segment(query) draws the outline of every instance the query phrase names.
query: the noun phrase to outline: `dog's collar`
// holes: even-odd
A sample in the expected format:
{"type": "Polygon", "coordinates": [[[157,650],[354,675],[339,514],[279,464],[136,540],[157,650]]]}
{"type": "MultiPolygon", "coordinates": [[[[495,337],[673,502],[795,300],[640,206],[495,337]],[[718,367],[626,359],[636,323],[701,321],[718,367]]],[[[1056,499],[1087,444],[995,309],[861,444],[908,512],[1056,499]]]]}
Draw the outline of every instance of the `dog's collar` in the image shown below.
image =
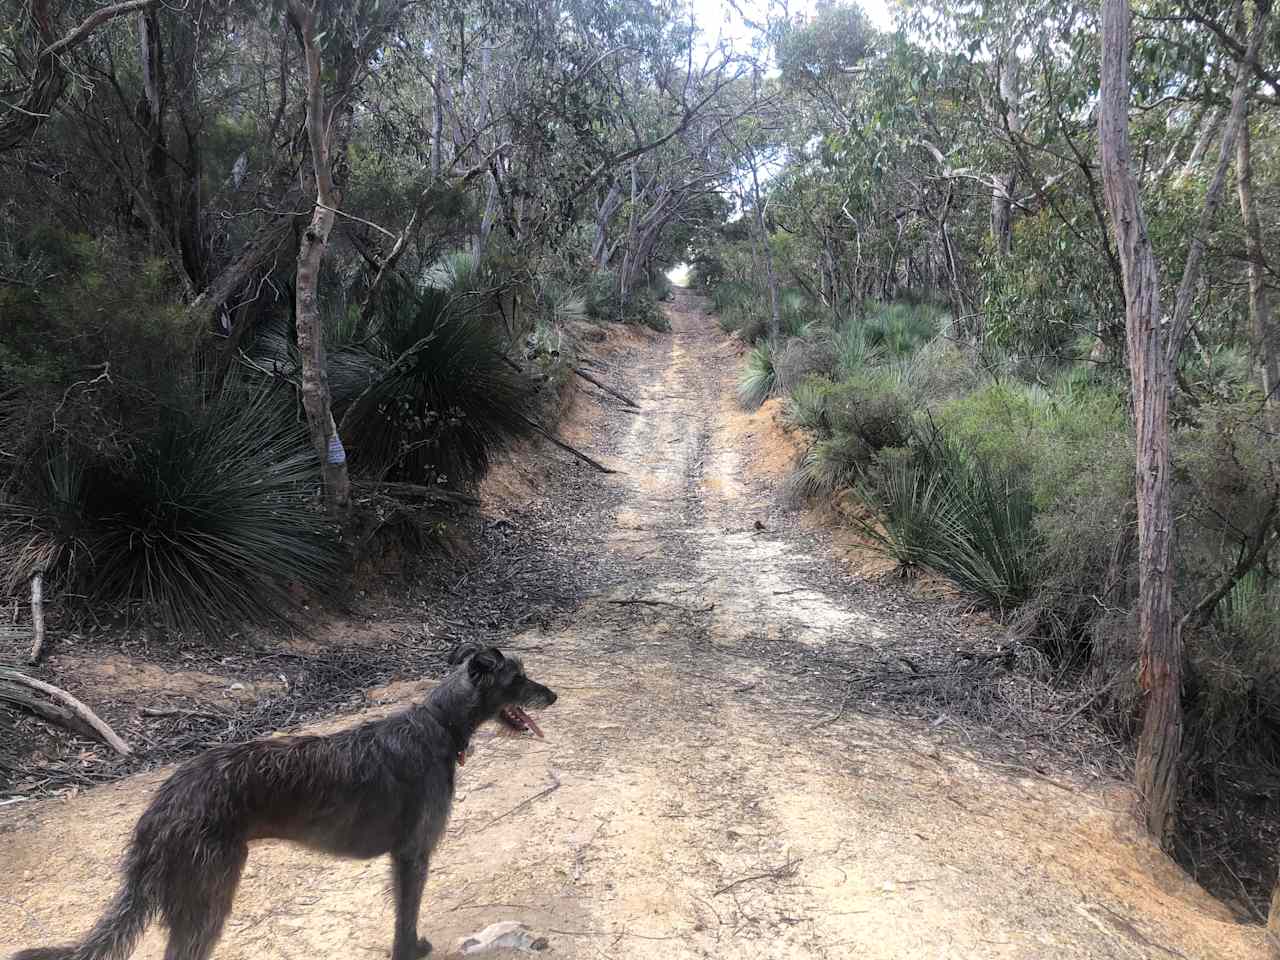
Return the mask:
{"type": "Polygon", "coordinates": [[[466,761],[467,754],[467,750],[461,750],[456,755],[456,761],[458,766],[460,767],[464,765],[466,761]]]}

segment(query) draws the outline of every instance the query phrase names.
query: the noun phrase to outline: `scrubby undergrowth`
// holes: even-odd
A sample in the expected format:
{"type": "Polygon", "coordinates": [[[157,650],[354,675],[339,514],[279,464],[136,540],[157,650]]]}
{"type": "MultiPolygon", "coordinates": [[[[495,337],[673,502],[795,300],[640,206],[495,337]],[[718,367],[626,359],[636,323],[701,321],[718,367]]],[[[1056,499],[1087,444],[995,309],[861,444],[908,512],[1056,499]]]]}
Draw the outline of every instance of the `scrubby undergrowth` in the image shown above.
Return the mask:
{"type": "MultiPolygon", "coordinates": [[[[1133,449],[1125,373],[1078,353],[1034,358],[956,334],[945,312],[924,304],[857,305],[837,320],[810,303],[807,321],[770,340],[767,303],[747,285],[726,283],[709,291],[722,327],[756,343],[744,362],[739,398],[750,406],[776,393],[786,396],[786,420],[810,438],[790,483],[801,498],[853,497],[861,508],[841,512],[869,547],[893,559],[901,573],[931,572],[945,577],[969,605],[986,609],[1005,624],[1014,659],[1056,685],[1079,692],[1079,715],[1131,744],[1139,714],[1133,449]]],[[[1277,805],[1270,786],[1280,778],[1280,588],[1267,557],[1203,616],[1189,619],[1186,629],[1186,795],[1180,852],[1190,865],[1225,856],[1208,850],[1209,836],[1231,820],[1225,843],[1236,844],[1235,857],[1269,860],[1269,852],[1243,850],[1269,836],[1277,805]]],[[[1280,474],[1280,442],[1264,428],[1259,393],[1224,359],[1185,363],[1184,381],[1203,385],[1179,397],[1174,445],[1176,510],[1179,518],[1175,594],[1182,615],[1211,594],[1271,524],[1280,474]]]]}

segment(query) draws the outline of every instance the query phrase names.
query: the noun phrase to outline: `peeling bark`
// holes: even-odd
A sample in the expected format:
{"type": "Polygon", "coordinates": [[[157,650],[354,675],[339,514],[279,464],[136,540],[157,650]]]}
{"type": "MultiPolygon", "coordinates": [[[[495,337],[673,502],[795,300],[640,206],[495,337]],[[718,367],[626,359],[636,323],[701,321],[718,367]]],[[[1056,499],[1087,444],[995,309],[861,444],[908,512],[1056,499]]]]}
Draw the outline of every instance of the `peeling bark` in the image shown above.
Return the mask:
{"type": "Polygon", "coordinates": [[[1265,400],[1269,419],[1275,420],[1280,403],[1276,395],[1280,382],[1280,365],[1277,361],[1276,331],[1273,324],[1269,294],[1266,283],[1267,265],[1260,221],[1254,202],[1253,191],[1250,133],[1247,114],[1240,130],[1236,152],[1237,186],[1242,221],[1244,225],[1248,268],[1250,335],[1254,364],[1265,400]]]}
{"type": "Polygon", "coordinates": [[[343,512],[349,504],[350,488],[345,452],[332,415],[326,368],[324,341],[318,299],[319,272],[338,204],[329,161],[329,118],[325,110],[319,50],[315,38],[315,11],[298,0],[290,0],[289,7],[303,46],[307,70],[307,128],[317,194],[310,222],[304,232],[297,258],[296,296],[296,335],[301,358],[301,394],[311,439],[321,463],[326,504],[333,513],[343,512]]]}

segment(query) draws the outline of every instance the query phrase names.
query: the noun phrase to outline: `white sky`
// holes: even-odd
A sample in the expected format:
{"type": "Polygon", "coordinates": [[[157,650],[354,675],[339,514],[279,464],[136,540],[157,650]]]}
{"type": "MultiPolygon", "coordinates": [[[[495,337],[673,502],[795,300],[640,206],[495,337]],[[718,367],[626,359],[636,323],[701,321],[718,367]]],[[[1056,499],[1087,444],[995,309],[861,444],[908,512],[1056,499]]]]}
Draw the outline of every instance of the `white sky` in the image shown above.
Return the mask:
{"type": "MultiPolygon", "coordinates": [[[[717,34],[722,34],[726,39],[745,41],[750,32],[742,23],[738,13],[724,0],[690,0],[697,22],[709,39],[714,39],[717,34]]],[[[890,30],[893,26],[893,18],[889,7],[893,0],[856,0],[873,25],[882,30],[890,30]]],[[[768,0],[739,0],[738,6],[751,17],[763,19],[763,15],[769,6],[768,0]]],[[[812,11],[815,5],[814,0],[790,0],[789,7],[792,14],[812,11]]],[[[853,5],[855,0],[838,0],[843,4],[853,5]]]]}

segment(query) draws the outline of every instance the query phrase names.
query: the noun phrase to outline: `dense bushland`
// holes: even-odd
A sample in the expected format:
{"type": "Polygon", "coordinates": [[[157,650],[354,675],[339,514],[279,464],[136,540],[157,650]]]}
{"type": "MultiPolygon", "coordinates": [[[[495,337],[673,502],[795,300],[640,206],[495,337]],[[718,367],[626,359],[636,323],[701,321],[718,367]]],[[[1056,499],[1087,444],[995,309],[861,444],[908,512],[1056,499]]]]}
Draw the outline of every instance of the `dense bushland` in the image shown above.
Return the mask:
{"type": "MultiPolygon", "coordinates": [[[[1136,169],[1155,259],[1163,266],[1165,311],[1185,317],[1186,340],[1177,344],[1168,429],[1172,530],[1139,530],[1125,288],[1097,164],[1098,12],[1077,7],[1010,5],[980,10],[909,3],[894,35],[881,34],[849,7],[825,7],[810,19],[775,23],[770,35],[778,66],[767,136],[754,152],[773,166],[767,182],[739,190],[739,216],[696,247],[692,261],[722,327],[750,343],[738,398],[749,407],[783,396],[788,420],[810,439],[792,482],[797,495],[857,502],[847,521],[905,572],[926,568],[949,579],[967,602],[991,610],[1027,655],[1023,664],[1081,689],[1081,711],[1129,743],[1137,733],[1151,679],[1143,658],[1171,656],[1184,665],[1186,828],[1211,804],[1220,818],[1276,815],[1267,785],[1280,773],[1280,712],[1275,609],[1280,477],[1272,290],[1263,249],[1275,239],[1275,104],[1253,97],[1257,78],[1238,81],[1244,21],[1210,15],[1147,20],[1131,74],[1136,96],[1148,104],[1129,117],[1147,158],[1136,169]],[[1170,636],[1140,635],[1139,537],[1171,536],[1170,561],[1159,573],[1174,595],[1170,636]],[[1224,103],[1233,86],[1249,117],[1228,121],[1224,103]],[[1209,51],[1192,64],[1163,53],[1187,46],[1209,51]]],[[[1269,26],[1270,9],[1247,5],[1251,24],[1269,26]]]]}
{"type": "Polygon", "coordinates": [[[447,539],[453,513],[502,448],[539,427],[572,366],[584,323],[664,324],[665,270],[697,232],[719,219],[720,148],[708,142],[732,80],[724,54],[691,65],[692,23],[661,3],[606,6],[463,2],[429,9],[403,3],[250,6],[199,2],[190,8],[7,5],[0,46],[0,242],[0,582],[16,594],[39,572],[57,615],[123,611],[209,634],[279,617],[310,589],[342,587],[361,551],[378,552],[378,536],[407,536],[416,550],[447,539]],[[58,57],[40,67],[41,51],[65,35],[58,57]],[[331,488],[340,481],[353,491],[349,511],[331,488]],[[318,78],[306,69],[309,50],[322,64],[318,78]]]}

